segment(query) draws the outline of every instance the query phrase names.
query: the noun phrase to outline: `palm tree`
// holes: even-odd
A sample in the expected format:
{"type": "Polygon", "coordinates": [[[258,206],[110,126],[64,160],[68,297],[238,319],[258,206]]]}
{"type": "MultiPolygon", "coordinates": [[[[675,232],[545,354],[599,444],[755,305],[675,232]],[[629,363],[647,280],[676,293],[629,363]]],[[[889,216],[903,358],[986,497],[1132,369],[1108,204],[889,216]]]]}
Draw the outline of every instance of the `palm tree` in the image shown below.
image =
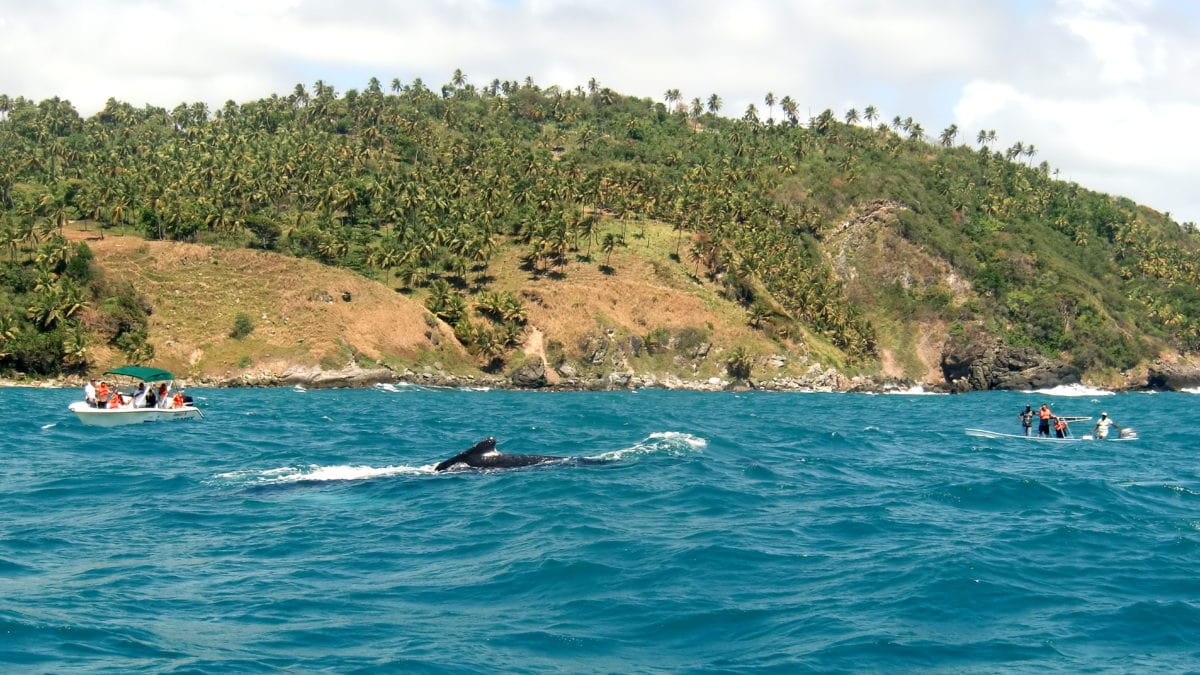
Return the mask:
{"type": "Polygon", "coordinates": [[[664,95],[664,99],[669,107],[673,106],[677,109],[682,98],[680,90],[676,88],[667,89],[664,95]]]}
{"type": "Polygon", "coordinates": [[[863,119],[869,124],[873,124],[878,117],[878,111],[874,105],[868,105],[863,112],[863,119]]]}
{"type": "Polygon", "coordinates": [[[776,103],[776,98],[774,92],[768,92],[764,98],[764,102],[767,106],[769,111],[768,118],[768,124],[774,125],[773,108],[776,103]]]}
{"type": "Polygon", "coordinates": [[[789,95],[785,95],[781,102],[781,107],[790,124],[795,127],[798,123],[798,105],[789,95]]]}
{"type": "Polygon", "coordinates": [[[847,124],[856,124],[859,120],[859,114],[857,109],[851,107],[845,114],[844,118],[847,124]]]}
{"type": "Polygon", "coordinates": [[[462,88],[466,83],[466,77],[460,68],[456,68],[452,74],[451,83],[457,88],[462,88]]]}
{"type": "Polygon", "coordinates": [[[621,236],[615,233],[610,232],[606,233],[602,241],[601,249],[606,255],[604,267],[610,268],[611,255],[617,247],[623,244],[623,240],[621,236]]]}
{"type": "Polygon", "coordinates": [[[940,137],[941,144],[945,147],[951,147],[954,143],[955,138],[958,132],[958,127],[954,124],[952,124],[943,131],[940,137]]]}
{"type": "Polygon", "coordinates": [[[712,93],[708,99],[707,106],[709,113],[716,114],[722,108],[722,101],[718,94],[712,93]]]}

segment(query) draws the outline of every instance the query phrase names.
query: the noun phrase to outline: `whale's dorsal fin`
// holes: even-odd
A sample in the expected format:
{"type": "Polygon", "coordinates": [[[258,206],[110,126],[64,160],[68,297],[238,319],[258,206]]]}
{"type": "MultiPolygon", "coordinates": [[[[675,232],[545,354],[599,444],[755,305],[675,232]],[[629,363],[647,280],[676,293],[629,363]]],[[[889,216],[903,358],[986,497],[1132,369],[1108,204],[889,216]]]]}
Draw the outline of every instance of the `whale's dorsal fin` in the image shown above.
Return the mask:
{"type": "Polygon", "coordinates": [[[471,465],[471,459],[483,456],[487,454],[496,452],[496,440],[492,437],[488,437],[467,450],[460,453],[451,458],[440,463],[435,467],[435,471],[443,471],[457,464],[464,464],[471,465]]]}

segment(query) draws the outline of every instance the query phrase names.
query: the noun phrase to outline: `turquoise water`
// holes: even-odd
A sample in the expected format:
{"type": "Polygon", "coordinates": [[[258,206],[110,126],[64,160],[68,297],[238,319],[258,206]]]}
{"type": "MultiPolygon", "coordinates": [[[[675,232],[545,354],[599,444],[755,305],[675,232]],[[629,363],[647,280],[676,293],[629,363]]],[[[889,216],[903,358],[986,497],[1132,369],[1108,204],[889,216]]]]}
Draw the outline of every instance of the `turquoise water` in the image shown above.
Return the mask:
{"type": "Polygon", "coordinates": [[[1200,398],[1185,394],[1056,397],[1003,393],[950,396],[665,392],[561,393],[400,390],[194,390],[206,419],[106,429],[84,427],[65,411],[74,390],[0,389],[0,665],[4,671],[295,672],[792,672],[798,670],[1078,671],[1187,670],[1200,665],[1200,398]],[[1061,445],[968,438],[964,426],[1018,432],[1017,409],[1046,400],[1062,414],[1109,415],[1141,432],[1138,442],[1061,445]],[[490,434],[504,451],[607,458],[608,463],[433,474],[431,466],[490,434]]]}

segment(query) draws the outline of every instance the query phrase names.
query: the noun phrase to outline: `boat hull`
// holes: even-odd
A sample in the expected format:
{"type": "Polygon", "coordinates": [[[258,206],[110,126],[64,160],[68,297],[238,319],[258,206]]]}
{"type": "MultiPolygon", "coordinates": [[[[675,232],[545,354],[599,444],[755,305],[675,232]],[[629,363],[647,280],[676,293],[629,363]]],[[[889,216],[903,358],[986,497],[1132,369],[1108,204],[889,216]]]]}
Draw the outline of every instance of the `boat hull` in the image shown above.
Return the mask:
{"type": "Polygon", "coordinates": [[[1073,443],[1093,441],[1111,442],[1137,440],[1137,436],[1125,437],[1114,435],[1104,439],[1096,439],[1091,434],[1080,437],[1070,437],[1064,438],[1014,434],[1008,434],[986,430],[968,428],[964,431],[968,436],[993,439],[1010,439],[1049,443],[1073,443]]]}
{"type": "Polygon", "coordinates": [[[108,427],[143,423],[148,422],[198,418],[203,416],[198,408],[190,405],[179,408],[128,408],[106,409],[95,408],[88,406],[86,402],[78,401],[68,407],[84,425],[108,427]]]}

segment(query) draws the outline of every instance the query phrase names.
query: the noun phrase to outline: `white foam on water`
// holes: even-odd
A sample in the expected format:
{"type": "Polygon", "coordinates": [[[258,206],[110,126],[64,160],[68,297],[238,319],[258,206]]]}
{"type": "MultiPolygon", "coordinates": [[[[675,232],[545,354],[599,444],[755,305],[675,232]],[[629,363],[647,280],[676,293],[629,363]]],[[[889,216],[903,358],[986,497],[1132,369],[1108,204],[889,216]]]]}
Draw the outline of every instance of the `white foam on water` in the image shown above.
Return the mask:
{"type": "Polygon", "coordinates": [[[662,453],[678,455],[694,452],[700,452],[708,445],[705,439],[689,434],[681,432],[654,432],[641,441],[630,447],[603,453],[587,458],[608,461],[613,461],[622,459],[626,457],[662,453]]]}
{"type": "Polygon", "coordinates": [[[945,392],[936,392],[926,391],[923,386],[918,384],[905,389],[887,389],[882,393],[890,395],[919,395],[930,396],[949,395],[945,392]]]}
{"type": "Polygon", "coordinates": [[[54,427],[57,426],[57,423],[50,423],[40,426],[41,430],[46,430],[54,427]]]}
{"type": "Polygon", "coordinates": [[[215,474],[214,479],[256,485],[271,485],[314,482],[355,481],[403,475],[433,474],[434,464],[424,466],[398,466],[376,467],[361,465],[309,465],[305,467],[285,467],[261,470],[242,470],[215,474]]]}
{"type": "Polygon", "coordinates": [[[1200,394],[1200,387],[1193,387],[1189,388],[1183,388],[1179,390],[1184,393],[1195,394],[1200,394]]]}
{"type": "Polygon", "coordinates": [[[391,393],[400,393],[407,389],[407,390],[414,391],[424,389],[421,386],[406,382],[401,381],[394,383],[376,383],[374,386],[375,389],[391,393]]]}
{"type": "Polygon", "coordinates": [[[1074,384],[1070,385],[1061,385],[1047,389],[1040,389],[1024,393],[1034,393],[1052,396],[1066,397],[1105,396],[1115,395],[1115,392],[1108,390],[1086,386],[1081,384],[1074,384]]]}

